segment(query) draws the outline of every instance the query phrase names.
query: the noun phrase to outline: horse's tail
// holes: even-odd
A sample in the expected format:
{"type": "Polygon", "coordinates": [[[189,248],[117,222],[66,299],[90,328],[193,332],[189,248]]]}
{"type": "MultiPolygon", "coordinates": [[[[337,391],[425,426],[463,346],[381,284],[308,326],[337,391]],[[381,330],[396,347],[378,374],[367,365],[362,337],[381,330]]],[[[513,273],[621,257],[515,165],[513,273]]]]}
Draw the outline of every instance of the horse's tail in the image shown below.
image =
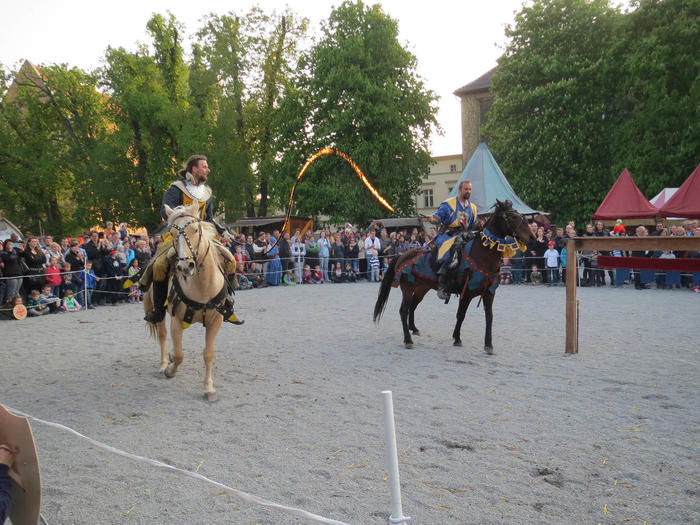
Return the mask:
{"type": "Polygon", "coordinates": [[[379,321],[384,311],[388,297],[392,287],[392,283],[395,277],[397,263],[398,261],[398,257],[393,259],[385,273],[379,289],[378,298],[374,308],[374,314],[373,319],[375,323],[379,321]]]}

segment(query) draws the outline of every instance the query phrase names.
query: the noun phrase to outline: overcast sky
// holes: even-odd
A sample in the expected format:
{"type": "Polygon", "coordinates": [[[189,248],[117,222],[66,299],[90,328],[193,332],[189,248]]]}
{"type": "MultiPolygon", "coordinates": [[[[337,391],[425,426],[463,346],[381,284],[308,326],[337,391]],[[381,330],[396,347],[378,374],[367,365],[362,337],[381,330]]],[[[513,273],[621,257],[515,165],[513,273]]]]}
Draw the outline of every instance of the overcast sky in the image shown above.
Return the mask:
{"type": "MultiPolygon", "coordinates": [[[[5,21],[0,36],[0,62],[7,68],[14,68],[25,58],[36,64],[62,63],[87,69],[99,66],[107,46],[136,50],[136,41],[149,42],[145,24],[153,12],[164,13],[169,9],[185,26],[189,37],[199,28],[201,17],[209,13],[223,14],[231,10],[243,13],[256,4],[268,13],[274,10],[281,11],[288,5],[297,13],[310,19],[310,31],[317,34],[320,21],[328,18],[333,6],[339,5],[341,1],[299,0],[293,2],[278,0],[249,1],[245,0],[197,0],[193,1],[135,0],[101,1],[97,0],[27,0],[11,2],[0,0],[0,19],[5,21]]],[[[398,20],[400,42],[418,58],[418,73],[424,78],[426,85],[440,97],[438,120],[446,135],[433,137],[432,155],[461,154],[461,122],[459,101],[453,92],[495,66],[505,40],[504,27],[511,23],[524,0],[435,0],[431,1],[389,0],[370,2],[366,4],[380,3],[385,13],[398,20]]]]}

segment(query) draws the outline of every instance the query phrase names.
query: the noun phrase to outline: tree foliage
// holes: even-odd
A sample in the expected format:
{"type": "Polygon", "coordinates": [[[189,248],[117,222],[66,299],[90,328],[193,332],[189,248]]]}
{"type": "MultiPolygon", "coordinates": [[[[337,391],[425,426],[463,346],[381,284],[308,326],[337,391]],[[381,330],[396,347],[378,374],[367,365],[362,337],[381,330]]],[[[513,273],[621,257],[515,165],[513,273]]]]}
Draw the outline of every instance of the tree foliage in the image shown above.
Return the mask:
{"type": "MultiPolygon", "coordinates": [[[[416,73],[416,58],[398,43],[397,22],[382,12],[379,5],[369,7],[361,2],[345,2],[332,12],[322,29],[322,39],[301,59],[296,85],[290,89],[279,117],[283,141],[274,150],[285,152],[277,174],[276,189],[280,200],[285,198],[298,170],[309,156],[322,147],[330,146],[346,153],[359,165],[372,183],[401,213],[413,213],[415,208],[415,197],[423,175],[428,172],[431,161],[427,145],[432,125],[436,125],[436,96],[426,89],[416,73]]],[[[311,166],[304,182],[297,191],[297,212],[303,215],[326,214],[332,219],[349,220],[360,223],[388,214],[367,192],[345,161],[337,157],[324,157],[311,166]]]]}
{"type": "Polygon", "coordinates": [[[698,86],[699,70],[696,43],[699,37],[698,4],[681,0],[644,0],[630,14],[623,14],[604,0],[537,0],[516,15],[515,24],[506,30],[509,41],[491,82],[495,99],[484,132],[490,139],[490,147],[518,194],[532,206],[552,212],[555,220],[587,220],[601,202],[623,168],[629,167],[642,192],[650,196],[666,186],[679,185],[698,163],[698,86]]]}

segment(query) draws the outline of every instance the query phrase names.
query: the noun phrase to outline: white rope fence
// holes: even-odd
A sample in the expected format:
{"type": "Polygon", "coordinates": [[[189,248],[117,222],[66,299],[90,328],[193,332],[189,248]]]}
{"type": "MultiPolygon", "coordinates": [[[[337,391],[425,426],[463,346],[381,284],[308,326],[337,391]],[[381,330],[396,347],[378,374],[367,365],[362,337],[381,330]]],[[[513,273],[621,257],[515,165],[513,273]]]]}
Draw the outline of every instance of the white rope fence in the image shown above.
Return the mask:
{"type": "Polygon", "coordinates": [[[294,507],[289,507],[231,487],[213,480],[198,473],[178,468],[156,460],[132,454],[93,439],[82,434],[73,429],[58,423],[43,420],[6,406],[9,411],[21,417],[61,430],[68,432],[91,444],[114,454],[133,460],[142,462],[154,467],[173,472],[210,484],[249,503],[265,507],[317,522],[332,525],[349,525],[348,523],[331,519],[294,507]]]}

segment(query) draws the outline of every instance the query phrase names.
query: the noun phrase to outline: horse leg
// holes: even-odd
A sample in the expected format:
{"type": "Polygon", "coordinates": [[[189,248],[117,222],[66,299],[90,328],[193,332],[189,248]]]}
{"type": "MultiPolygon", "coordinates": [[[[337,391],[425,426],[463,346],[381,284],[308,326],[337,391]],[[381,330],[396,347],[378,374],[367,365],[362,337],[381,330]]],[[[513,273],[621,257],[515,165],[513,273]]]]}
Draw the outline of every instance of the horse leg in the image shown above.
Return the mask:
{"type": "Polygon", "coordinates": [[[163,322],[158,323],[155,328],[160,346],[161,354],[161,359],[159,372],[163,373],[168,365],[167,350],[167,329],[164,320],[163,322]]]}
{"type": "Polygon", "coordinates": [[[486,324],[484,351],[489,355],[493,355],[494,353],[492,345],[492,328],[493,314],[492,307],[495,296],[494,294],[487,292],[483,294],[483,300],[486,324]]]}
{"type": "Polygon", "coordinates": [[[470,295],[466,295],[465,297],[460,300],[456,317],[457,317],[457,321],[453,333],[453,346],[462,346],[461,335],[461,327],[463,322],[465,318],[466,312],[472,298],[470,295]]]}
{"type": "Polygon", "coordinates": [[[414,318],[414,314],[417,307],[420,303],[429,289],[430,288],[425,288],[424,291],[416,292],[414,289],[413,297],[410,305],[409,314],[409,328],[413,335],[420,335],[420,331],[415,325],[414,318]]]}
{"type": "Polygon", "coordinates": [[[213,402],[217,400],[217,394],[213,385],[212,372],[214,356],[214,344],[216,336],[223,322],[223,318],[218,312],[216,316],[212,315],[212,319],[206,318],[206,324],[205,347],[203,351],[203,355],[205,366],[205,378],[204,382],[205,396],[209,402],[213,402]]]}
{"type": "Polygon", "coordinates": [[[184,359],[182,344],[182,339],[183,329],[181,321],[174,316],[171,316],[170,332],[173,345],[172,358],[172,362],[168,365],[164,371],[166,377],[171,378],[175,376],[177,369],[184,359]]]}
{"type": "Polygon", "coordinates": [[[406,348],[412,348],[413,343],[409,329],[408,318],[410,309],[411,297],[408,291],[402,287],[402,292],[404,292],[400,309],[399,311],[401,319],[404,335],[404,344],[406,348]]]}

